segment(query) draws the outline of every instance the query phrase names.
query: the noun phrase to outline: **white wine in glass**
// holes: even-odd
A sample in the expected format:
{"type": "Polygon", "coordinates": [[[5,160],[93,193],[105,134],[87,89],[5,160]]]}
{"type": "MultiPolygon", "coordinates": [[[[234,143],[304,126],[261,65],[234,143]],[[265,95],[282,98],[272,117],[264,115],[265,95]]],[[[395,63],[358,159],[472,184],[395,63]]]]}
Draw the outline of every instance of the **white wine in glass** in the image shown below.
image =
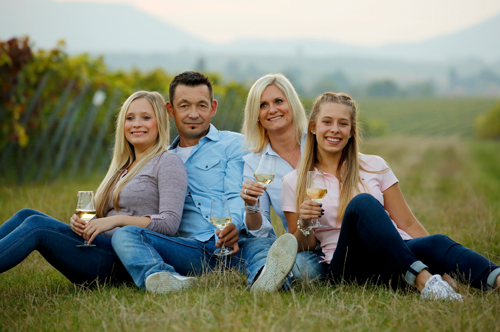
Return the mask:
{"type": "MultiPolygon", "coordinates": [[[[257,167],[254,172],[254,176],[257,182],[262,185],[265,186],[269,185],[274,180],[275,176],[275,171],[276,157],[271,155],[266,154],[262,154],[261,158],[257,167]]],[[[260,209],[260,198],[258,198],[255,206],[251,207],[247,207],[247,209],[260,212],[265,212],[260,209]]]]}
{"type": "MultiPolygon", "coordinates": [[[[225,198],[219,199],[212,199],[211,207],[210,222],[215,226],[221,231],[230,223],[232,219],[228,203],[225,198]]],[[[217,256],[227,256],[233,252],[233,248],[229,247],[225,247],[224,244],[222,247],[215,250],[214,253],[217,256]]]]}
{"type": "MultiPolygon", "coordinates": [[[[80,219],[87,223],[96,216],[96,212],[94,200],[94,191],[78,191],[77,205],[75,213],[80,219]]],[[[79,247],[95,247],[94,243],[90,245],[86,239],[83,244],[76,246],[79,247]]]]}
{"type": "MultiPolygon", "coordinates": [[[[327,190],[325,178],[323,173],[318,171],[308,171],[307,178],[306,189],[306,193],[309,198],[310,199],[315,202],[321,203],[323,199],[327,194],[327,190]]],[[[312,228],[328,227],[320,224],[319,219],[312,219],[311,229],[312,228]]]]}
{"type": "Polygon", "coordinates": [[[308,197],[313,201],[320,203],[327,193],[327,189],[313,188],[307,188],[306,191],[308,197]]]}
{"type": "Polygon", "coordinates": [[[257,182],[262,185],[265,186],[273,182],[275,175],[273,174],[254,174],[254,176],[257,182]]]}

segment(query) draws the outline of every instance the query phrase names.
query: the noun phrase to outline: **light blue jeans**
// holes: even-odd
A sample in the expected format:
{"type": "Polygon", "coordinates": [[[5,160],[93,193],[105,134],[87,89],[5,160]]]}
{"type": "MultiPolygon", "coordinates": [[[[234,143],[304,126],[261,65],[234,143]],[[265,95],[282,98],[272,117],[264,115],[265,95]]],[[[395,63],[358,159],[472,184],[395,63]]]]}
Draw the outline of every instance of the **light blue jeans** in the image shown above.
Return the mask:
{"type": "Polygon", "coordinates": [[[315,280],[313,279],[321,280],[326,278],[328,273],[329,264],[325,263],[319,263],[323,260],[322,256],[324,256],[320,247],[319,247],[314,250],[308,251],[303,251],[299,253],[296,258],[296,261],[292,270],[293,274],[293,280],[315,280]]]}
{"type": "Polygon", "coordinates": [[[220,258],[212,254],[216,250],[214,237],[205,243],[194,239],[168,236],[157,233],[153,231],[134,226],[126,226],[115,232],[112,238],[112,245],[116,253],[127,270],[132,277],[136,285],[145,289],[145,280],[151,274],[159,272],[168,272],[175,275],[200,275],[215,267],[218,262],[225,262],[226,266],[238,269],[248,277],[248,285],[250,288],[258,273],[265,265],[268,252],[275,239],[240,237],[238,244],[240,249],[236,254],[220,258]]]}

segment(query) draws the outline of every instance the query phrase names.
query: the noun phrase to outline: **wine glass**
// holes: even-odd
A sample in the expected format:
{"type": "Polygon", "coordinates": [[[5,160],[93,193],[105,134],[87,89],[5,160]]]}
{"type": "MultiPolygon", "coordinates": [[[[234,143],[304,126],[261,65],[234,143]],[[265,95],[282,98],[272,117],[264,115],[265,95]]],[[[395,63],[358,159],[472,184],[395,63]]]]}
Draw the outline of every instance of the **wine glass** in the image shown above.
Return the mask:
{"type": "MultiPolygon", "coordinates": [[[[229,224],[232,220],[228,203],[225,198],[219,199],[213,198],[211,204],[210,222],[215,226],[221,231],[229,224]]],[[[213,252],[217,256],[225,256],[230,254],[233,252],[233,248],[229,247],[225,247],[224,245],[213,252]]]]}
{"type": "MultiPolygon", "coordinates": [[[[79,191],[78,193],[77,204],[76,208],[75,213],[80,219],[87,223],[96,216],[96,210],[94,202],[94,191],[79,191]]],[[[94,244],[89,244],[86,239],[83,244],[76,246],[79,247],[94,247],[94,244]]]]}
{"type": "MultiPolygon", "coordinates": [[[[276,157],[271,155],[266,154],[262,154],[261,158],[257,167],[255,170],[254,175],[255,178],[258,183],[264,186],[266,186],[272,182],[275,177],[275,171],[276,157]]],[[[247,207],[248,210],[252,211],[265,212],[260,209],[260,197],[259,197],[254,207],[247,207]]]]}
{"type": "MultiPolygon", "coordinates": [[[[323,173],[318,171],[308,171],[307,175],[306,194],[312,201],[316,202],[321,203],[323,199],[327,194],[327,190],[325,178],[323,173]]],[[[311,220],[311,228],[328,227],[321,224],[318,218],[311,220]]]]}

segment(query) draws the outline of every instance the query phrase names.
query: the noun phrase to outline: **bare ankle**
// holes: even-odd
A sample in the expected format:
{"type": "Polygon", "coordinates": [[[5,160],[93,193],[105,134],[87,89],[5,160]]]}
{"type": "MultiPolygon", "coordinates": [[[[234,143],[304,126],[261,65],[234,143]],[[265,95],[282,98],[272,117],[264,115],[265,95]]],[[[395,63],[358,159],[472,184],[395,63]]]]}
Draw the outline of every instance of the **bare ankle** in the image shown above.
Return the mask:
{"type": "Polygon", "coordinates": [[[416,277],[415,281],[415,285],[418,290],[421,291],[423,290],[428,279],[429,279],[433,276],[425,269],[419,272],[419,273],[416,277]]]}

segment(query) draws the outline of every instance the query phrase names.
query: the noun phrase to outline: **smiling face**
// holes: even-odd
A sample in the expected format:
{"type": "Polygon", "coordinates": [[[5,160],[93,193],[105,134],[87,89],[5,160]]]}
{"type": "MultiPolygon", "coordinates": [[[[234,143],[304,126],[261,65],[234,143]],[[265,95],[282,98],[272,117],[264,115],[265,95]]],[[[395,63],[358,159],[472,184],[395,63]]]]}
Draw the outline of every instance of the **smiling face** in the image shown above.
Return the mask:
{"type": "Polygon", "coordinates": [[[210,118],[215,115],[217,107],[217,100],[211,101],[208,85],[198,85],[193,87],[184,85],[178,85],[175,89],[174,100],[167,102],[167,110],[170,117],[174,119],[178,130],[181,142],[180,143],[181,147],[192,146],[198,144],[199,139],[208,133],[210,126],[210,118]]]}
{"type": "Polygon", "coordinates": [[[138,98],[131,103],[126,113],[124,127],[125,137],[128,142],[133,145],[135,150],[139,149],[143,151],[147,150],[150,147],[156,142],[158,135],[157,118],[156,120],[155,112],[150,102],[144,98],[138,98]]]}
{"type": "Polygon", "coordinates": [[[351,134],[352,123],[350,107],[338,103],[328,102],[322,104],[319,109],[319,112],[313,130],[316,134],[317,148],[317,152],[319,156],[326,156],[326,154],[336,154],[340,155],[348,142],[351,134]]]}
{"type": "Polygon", "coordinates": [[[259,116],[258,118],[261,125],[269,132],[276,132],[288,129],[293,126],[293,113],[290,105],[284,94],[278,86],[273,84],[266,87],[261,95],[259,116]]]}

